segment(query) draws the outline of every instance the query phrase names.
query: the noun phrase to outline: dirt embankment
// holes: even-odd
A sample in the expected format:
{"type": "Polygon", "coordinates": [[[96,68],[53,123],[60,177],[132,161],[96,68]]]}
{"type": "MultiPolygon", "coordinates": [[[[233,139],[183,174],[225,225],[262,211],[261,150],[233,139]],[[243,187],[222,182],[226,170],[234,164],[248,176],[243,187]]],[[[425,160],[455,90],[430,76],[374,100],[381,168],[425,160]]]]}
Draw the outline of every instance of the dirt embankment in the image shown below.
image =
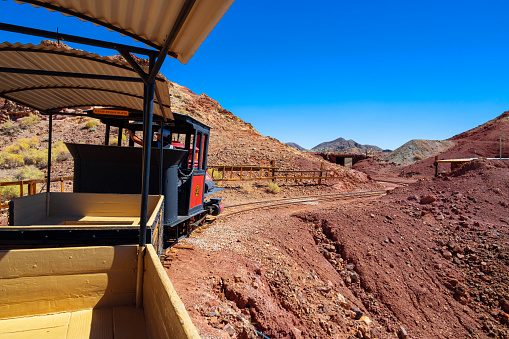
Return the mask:
{"type": "Polygon", "coordinates": [[[453,176],[422,181],[395,191],[383,198],[349,202],[338,202],[315,206],[305,205],[278,210],[260,211],[217,223],[186,241],[194,250],[179,249],[168,273],[204,338],[254,338],[253,331],[257,330],[272,338],[507,338],[509,334],[508,322],[509,292],[509,236],[508,223],[509,170],[502,162],[476,161],[453,176]]]}

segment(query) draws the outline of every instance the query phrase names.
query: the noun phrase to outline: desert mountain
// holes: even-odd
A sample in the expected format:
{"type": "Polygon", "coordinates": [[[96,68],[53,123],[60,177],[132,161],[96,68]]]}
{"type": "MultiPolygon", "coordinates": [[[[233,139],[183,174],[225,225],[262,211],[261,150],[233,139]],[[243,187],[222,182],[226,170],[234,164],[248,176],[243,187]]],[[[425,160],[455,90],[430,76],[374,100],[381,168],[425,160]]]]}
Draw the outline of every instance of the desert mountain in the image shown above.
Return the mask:
{"type": "Polygon", "coordinates": [[[351,139],[349,140],[340,137],[340,138],[333,140],[334,141],[323,142],[312,148],[311,151],[318,152],[325,152],[358,153],[364,153],[367,151],[382,152],[382,148],[372,145],[362,145],[358,143],[351,139]]]}
{"type": "Polygon", "coordinates": [[[414,139],[401,146],[386,156],[380,159],[382,161],[394,163],[398,165],[406,166],[430,157],[437,155],[455,145],[453,141],[447,140],[443,141],[437,140],[432,140],[414,139]]]}
{"type": "Polygon", "coordinates": [[[295,148],[301,151],[305,151],[307,150],[296,143],[290,142],[288,142],[285,144],[291,147],[295,148]]]}

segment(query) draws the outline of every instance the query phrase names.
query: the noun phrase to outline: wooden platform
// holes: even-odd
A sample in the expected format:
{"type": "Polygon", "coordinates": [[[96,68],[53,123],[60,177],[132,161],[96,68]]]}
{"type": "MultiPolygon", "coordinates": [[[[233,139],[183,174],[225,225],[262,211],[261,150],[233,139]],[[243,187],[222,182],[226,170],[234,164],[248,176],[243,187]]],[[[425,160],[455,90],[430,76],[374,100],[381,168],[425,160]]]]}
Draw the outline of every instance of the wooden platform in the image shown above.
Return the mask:
{"type": "Polygon", "coordinates": [[[112,308],[94,309],[72,312],[67,312],[45,315],[4,319],[0,320],[0,339],[28,339],[32,338],[39,339],[78,339],[93,338],[110,339],[149,338],[144,316],[143,310],[136,309],[134,306],[125,306],[112,308]]]}

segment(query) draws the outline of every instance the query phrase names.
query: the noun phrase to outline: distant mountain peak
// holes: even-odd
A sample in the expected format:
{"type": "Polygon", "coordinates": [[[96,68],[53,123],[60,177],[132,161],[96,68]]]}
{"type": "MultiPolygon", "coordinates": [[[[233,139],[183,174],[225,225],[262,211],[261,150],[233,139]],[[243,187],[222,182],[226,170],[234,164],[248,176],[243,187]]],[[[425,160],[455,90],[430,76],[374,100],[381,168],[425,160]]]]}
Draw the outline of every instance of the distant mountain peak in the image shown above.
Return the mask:
{"type": "Polygon", "coordinates": [[[301,151],[305,151],[307,150],[296,143],[292,142],[288,142],[285,144],[291,147],[295,148],[301,151]]]}
{"type": "Polygon", "coordinates": [[[318,152],[356,153],[364,153],[365,151],[369,151],[382,152],[382,149],[380,147],[372,145],[362,145],[351,139],[347,140],[341,137],[340,137],[332,141],[323,142],[312,148],[311,151],[318,152]]]}

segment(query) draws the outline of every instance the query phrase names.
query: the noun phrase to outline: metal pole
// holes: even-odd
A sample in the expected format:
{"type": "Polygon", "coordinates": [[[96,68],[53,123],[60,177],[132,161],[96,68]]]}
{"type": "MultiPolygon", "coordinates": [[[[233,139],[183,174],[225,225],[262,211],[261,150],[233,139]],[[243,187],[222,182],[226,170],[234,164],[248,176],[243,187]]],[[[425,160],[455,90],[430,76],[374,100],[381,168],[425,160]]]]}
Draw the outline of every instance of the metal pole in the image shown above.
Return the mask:
{"type": "Polygon", "coordinates": [[[109,145],[110,129],[110,124],[106,124],[105,139],[105,145],[109,145]]]}
{"type": "Polygon", "coordinates": [[[118,131],[117,146],[121,146],[122,144],[123,128],[121,127],[119,127],[118,131]]]}
{"type": "Polygon", "coordinates": [[[49,117],[49,128],[48,147],[48,158],[47,177],[47,190],[48,194],[50,192],[51,172],[51,159],[52,135],[52,114],[50,114],[49,117]]]}
{"type": "Polygon", "coordinates": [[[160,125],[160,134],[161,138],[160,145],[160,159],[159,178],[159,194],[161,197],[163,190],[162,191],[163,182],[163,126],[164,128],[162,119],[160,125]]]}
{"type": "Polygon", "coordinates": [[[140,220],[140,238],[139,245],[143,248],[146,244],[147,211],[149,184],[150,172],[151,144],[152,126],[153,118],[152,114],[154,95],[154,81],[147,86],[144,86],[145,90],[144,97],[144,109],[143,142],[142,184],[142,190],[140,220]]]}
{"type": "Polygon", "coordinates": [[[502,135],[500,135],[500,159],[502,159],[502,135]]]}

